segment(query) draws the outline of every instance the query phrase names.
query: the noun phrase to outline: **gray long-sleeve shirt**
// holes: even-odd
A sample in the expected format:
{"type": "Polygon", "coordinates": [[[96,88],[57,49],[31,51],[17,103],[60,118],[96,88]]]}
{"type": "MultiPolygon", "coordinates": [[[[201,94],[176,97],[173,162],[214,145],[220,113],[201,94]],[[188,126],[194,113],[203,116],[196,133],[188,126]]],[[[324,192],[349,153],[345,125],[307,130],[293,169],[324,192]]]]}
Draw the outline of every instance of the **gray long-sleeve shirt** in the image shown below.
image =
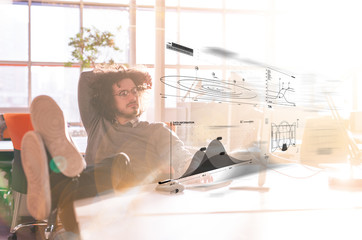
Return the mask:
{"type": "Polygon", "coordinates": [[[170,174],[164,171],[171,163],[174,170],[173,179],[181,176],[189,163],[191,155],[185,148],[181,140],[163,123],[150,123],[143,121],[138,123],[136,126],[115,124],[98,115],[96,111],[91,104],[91,98],[92,90],[89,86],[96,80],[94,72],[83,72],[80,77],[78,88],[78,102],[82,121],[88,135],[88,139],[85,158],[88,165],[92,165],[121,152],[125,153],[130,157],[132,170],[136,175],[145,179],[150,182],[158,181],[170,178],[170,174]]]}

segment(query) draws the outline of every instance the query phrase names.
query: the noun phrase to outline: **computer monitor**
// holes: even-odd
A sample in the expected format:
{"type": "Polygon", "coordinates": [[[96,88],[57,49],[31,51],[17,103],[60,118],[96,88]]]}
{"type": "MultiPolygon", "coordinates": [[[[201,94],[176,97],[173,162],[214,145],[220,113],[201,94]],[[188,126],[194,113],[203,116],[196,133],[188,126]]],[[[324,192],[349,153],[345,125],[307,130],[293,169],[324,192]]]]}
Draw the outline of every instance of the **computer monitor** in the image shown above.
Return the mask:
{"type": "Polygon", "coordinates": [[[342,124],[341,120],[336,120],[331,117],[325,116],[327,117],[319,117],[307,119],[305,125],[300,152],[300,162],[303,164],[319,167],[325,167],[326,165],[333,164],[348,163],[349,152],[348,149],[348,141],[346,138],[346,134],[342,124]]]}

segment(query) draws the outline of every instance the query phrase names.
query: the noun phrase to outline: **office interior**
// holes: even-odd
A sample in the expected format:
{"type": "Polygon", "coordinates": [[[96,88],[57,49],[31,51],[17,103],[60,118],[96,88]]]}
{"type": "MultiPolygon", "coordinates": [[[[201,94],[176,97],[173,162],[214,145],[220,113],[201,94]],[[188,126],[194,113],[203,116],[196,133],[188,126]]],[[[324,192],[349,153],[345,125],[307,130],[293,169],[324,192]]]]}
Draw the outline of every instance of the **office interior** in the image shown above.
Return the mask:
{"type": "MultiPolygon", "coordinates": [[[[362,98],[360,93],[362,72],[362,34],[358,27],[362,19],[360,12],[362,5],[358,0],[313,1],[277,0],[250,1],[224,0],[192,1],[188,0],[4,0],[0,3],[0,113],[27,113],[32,100],[38,95],[49,95],[59,104],[67,120],[69,132],[80,149],[85,150],[87,136],[81,122],[77,102],[78,81],[81,71],[91,71],[93,66],[83,67],[71,57],[70,39],[84,28],[93,28],[111,32],[120,51],[115,52],[102,48],[95,63],[101,64],[112,59],[117,63],[142,69],[150,73],[153,80],[153,88],[148,100],[147,111],[140,117],[143,121],[168,123],[192,154],[219,137],[227,153],[239,159],[251,159],[254,165],[292,165],[305,166],[318,172],[322,169],[326,180],[330,172],[351,175],[350,164],[354,165],[354,177],[360,179],[360,149],[362,142],[362,98]]],[[[257,194],[264,194],[256,180],[252,184],[257,194]]],[[[269,239],[263,235],[250,235],[255,239],[269,239]]],[[[263,185],[268,186],[267,177],[263,185]]]]}

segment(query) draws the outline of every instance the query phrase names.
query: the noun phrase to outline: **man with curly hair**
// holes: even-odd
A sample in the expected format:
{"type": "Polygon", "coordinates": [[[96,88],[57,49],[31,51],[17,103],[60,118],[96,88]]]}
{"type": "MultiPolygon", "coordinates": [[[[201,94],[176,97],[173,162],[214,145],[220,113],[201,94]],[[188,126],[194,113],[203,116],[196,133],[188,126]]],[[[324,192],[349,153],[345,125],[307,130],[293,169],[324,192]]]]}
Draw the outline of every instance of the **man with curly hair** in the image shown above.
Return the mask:
{"type": "Polygon", "coordinates": [[[138,120],[145,108],[145,101],[152,87],[152,80],[149,73],[135,69],[128,69],[122,66],[117,66],[110,68],[99,68],[81,74],[78,87],[78,103],[82,121],[88,135],[87,147],[84,161],[67,134],[67,127],[62,111],[54,100],[48,96],[39,96],[34,99],[30,107],[31,117],[34,129],[25,135],[22,142],[22,160],[28,183],[28,208],[34,218],[41,220],[48,217],[57,207],[59,216],[67,233],[76,238],[79,233],[79,228],[75,217],[73,202],[78,199],[87,198],[114,191],[122,191],[130,187],[152,183],[170,178],[177,179],[183,175],[191,162],[191,155],[185,148],[181,140],[163,123],[152,123],[138,120]]]}
{"type": "Polygon", "coordinates": [[[190,153],[185,149],[183,144],[177,136],[163,123],[151,123],[139,120],[140,115],[144,112],[147,98],[152,87],[152,80],[150,75],[146,72],[135,69],[128,69],[122,66],[116,66],[112,68],[98,68],[91,72],[83,72],[80,78],[78,90],[78,102],[82,121],[88,135],[88,141],[85,158],[88,165],[97,164],[111,157],[121,153],[126,154],[130,160],[130,169],[134,180],[140,184],[159,181],[170,178],[170,163],[172,166],[172,178],[178,178],[185,172],[191,158],[190,153]]]}

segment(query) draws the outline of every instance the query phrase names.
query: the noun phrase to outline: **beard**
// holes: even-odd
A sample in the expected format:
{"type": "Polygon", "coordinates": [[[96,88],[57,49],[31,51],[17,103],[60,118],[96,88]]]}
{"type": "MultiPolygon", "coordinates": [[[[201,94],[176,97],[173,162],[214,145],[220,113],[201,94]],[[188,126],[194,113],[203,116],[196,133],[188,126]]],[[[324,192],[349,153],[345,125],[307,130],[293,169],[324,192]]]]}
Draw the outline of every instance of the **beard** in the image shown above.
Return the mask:
{"type": "Polygon", "coordinates": [[[130,119],[130,120],[135,118],[139,116],[140,114],[140,110],[138,107],[137,109],[133,109],[133,111],[132,112],[128,112],[128,113],[123,111],[119,111],[116,113],[117,117],[121,117],[123,118],[130,119]]]}

